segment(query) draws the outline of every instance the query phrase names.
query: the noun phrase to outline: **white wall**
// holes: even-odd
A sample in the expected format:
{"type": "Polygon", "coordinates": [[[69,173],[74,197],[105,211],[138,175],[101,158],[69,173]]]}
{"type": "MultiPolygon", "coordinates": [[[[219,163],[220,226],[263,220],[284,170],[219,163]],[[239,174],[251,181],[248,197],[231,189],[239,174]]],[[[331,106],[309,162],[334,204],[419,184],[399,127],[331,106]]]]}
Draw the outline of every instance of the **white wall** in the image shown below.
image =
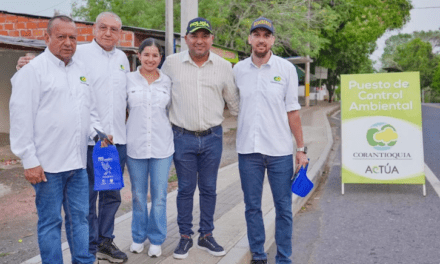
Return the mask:
{"type": "Polygon", "coordinates": [[[16,66],[18,58],[25,55],[27,51],[19,51],[4,49],[0,49],[0,133],[9,133],[10,124],[9,117],[9,101],[11,94],[11,85],[10,80],[16,71],[16,66]]]}

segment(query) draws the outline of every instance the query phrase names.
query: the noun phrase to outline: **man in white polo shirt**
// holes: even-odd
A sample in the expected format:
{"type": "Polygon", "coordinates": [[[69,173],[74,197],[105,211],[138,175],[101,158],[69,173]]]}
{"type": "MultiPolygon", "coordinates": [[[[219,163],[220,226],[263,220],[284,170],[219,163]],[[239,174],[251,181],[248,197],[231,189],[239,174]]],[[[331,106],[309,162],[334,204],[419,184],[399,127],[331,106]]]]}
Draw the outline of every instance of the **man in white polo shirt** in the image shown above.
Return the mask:
{"type": "Polygon", "coordinates": [[[64,207],[66,232],[72,255],[72,263],[94,263],[95,257],[88,251],[88,181],[86,167],[87,141],[96,134],[92,127],[101,128],[95,106],[89,74],[80,61],[72,57],[76,50],[77,31],[73,20],[66,16],[57,16],[49,20],[45,39],[47,46],[45,51],[13,76],[12,81],[12,93],[10,101],[10,115],[11,125],[10,129],[11,149],[22,160],[26,178],[34,187],[36,194],[36,204],[38,215],[38,241],[43,264],[63,263],[61,244],[61,228],[62,224],[61,207],[64,207]]]}
{"type": "Polygon", "coordinates": [[[240,62],[234,67],[235,81],[240,93],[240,111],[238,117],[237,144],[237,151],[239,155],[239,169],[246,208],[245,213],[250,248],[253,258],[251,264],[267,264],[267,256],[264,250],[265,234],[261,208],[262,193],[265,170],[267,170],[268,177],[272,192],[276,211],[276,229],[275,238],[277,246],[276,263],[291,263],[290,257],[292,253],[292,198],[291,187],[293,172],[293,146],[292,132],[298,147],[296,157],[297,170],[308,162],[304,145],[298,101],[298,80],[295,68],[291,63],[273,54],[271,48],[275,40],[272,21],[264,17],[260,17],[252,23],[248,41],[252,48],[252,56],[240,62]]]}
{"type": "MultiPolygon", "coordinates": [[[[103,131],[114,136],[114,142],[118,152],[123,174],[126,161],[126,131],[125,127],[126,111],[126,73],[130,70],[127,56],[116,47],[122,32],[122,23],[120,17],[111,12],[102,12],[96,19],[94,27],[94,39],[91,43],[79,45],[74,57],[85,65],[93,79],[92,85],[96,100],[96,108],[103,127],[103,131]]],[[[116,213],[121,203],[120,190],[100,191],[94,191],[94,173],[92,156],[94,144],[94,140],[89,140],[89,145],[87,153],[87,170],[89,182],[89,213],[88,217],[89,227],[89,247],[90,253],[95,254],[98,258],[120,263],[127,261],[128,257],[113,242],[114,223],[116,213]],[[96,202],[99,195],[98,216],[96,202]]],[[[18,62],[17,69],[26,64],[30,58],[26,57],[21,57],[18,62]]]]}

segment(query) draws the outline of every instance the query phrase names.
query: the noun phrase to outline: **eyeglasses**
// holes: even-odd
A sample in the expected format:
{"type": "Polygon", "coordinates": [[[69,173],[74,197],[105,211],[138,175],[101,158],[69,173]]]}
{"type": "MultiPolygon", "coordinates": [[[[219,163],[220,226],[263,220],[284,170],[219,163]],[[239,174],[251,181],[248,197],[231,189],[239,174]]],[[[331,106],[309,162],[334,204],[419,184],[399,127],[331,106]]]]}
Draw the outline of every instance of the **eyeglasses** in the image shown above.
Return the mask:
{"type": "Polygon", "coordinates": [[[113,34],[114,34],[118,33],[120,29],[116,27],[109,27],[103,24],[102,24],[98,26],[99,31],[103,32],[107,32],[110,28],[110,32],[113,34]]]}

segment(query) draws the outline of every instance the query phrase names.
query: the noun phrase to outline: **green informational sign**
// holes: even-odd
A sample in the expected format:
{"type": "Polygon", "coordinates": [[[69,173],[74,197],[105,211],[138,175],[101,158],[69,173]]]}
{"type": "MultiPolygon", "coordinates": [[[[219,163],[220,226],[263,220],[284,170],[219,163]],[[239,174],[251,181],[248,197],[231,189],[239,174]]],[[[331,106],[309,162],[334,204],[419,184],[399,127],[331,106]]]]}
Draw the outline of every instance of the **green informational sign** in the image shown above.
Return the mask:
{"type": "Polygon", "coordinates": [[[369,183],[392,184],[425,184],[422,124],[420,96],[420,80],[418,71],[399,73],[346,75],[341,75],[341,86],[342,146],[342,183],[369,183]]]}

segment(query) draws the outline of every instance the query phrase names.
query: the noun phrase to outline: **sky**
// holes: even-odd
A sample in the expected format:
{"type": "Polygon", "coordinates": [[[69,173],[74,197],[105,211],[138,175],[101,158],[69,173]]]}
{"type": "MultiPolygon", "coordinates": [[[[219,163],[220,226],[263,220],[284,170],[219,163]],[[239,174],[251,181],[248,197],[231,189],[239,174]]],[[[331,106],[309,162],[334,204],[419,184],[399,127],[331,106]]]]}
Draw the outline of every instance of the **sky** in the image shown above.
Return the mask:
{"type": "MultiPolygon", "coordinates": [[[[369,57],[373,60],[376,61],[375,68],[379,70],[381,65],[379,61],[385,46],[385,40],[391,36],[401,33],[411,33],[415,31],[420,31],[439,30],[440,26],[440,0],[411,0],[414,8],[411,12],[411,19],[402,29],[386,32],[377,42],[378,49],[369,57]],[[429,8],[431,7],[438,7],[436,8],[429,8]]],[[[55,8],[63,14],[70,14],[71,10],[71,4],[74,2],[82,2],[85,0],[0,0],[0,10],[12,12],[46,16],[52,16],[55,8]]]]}

